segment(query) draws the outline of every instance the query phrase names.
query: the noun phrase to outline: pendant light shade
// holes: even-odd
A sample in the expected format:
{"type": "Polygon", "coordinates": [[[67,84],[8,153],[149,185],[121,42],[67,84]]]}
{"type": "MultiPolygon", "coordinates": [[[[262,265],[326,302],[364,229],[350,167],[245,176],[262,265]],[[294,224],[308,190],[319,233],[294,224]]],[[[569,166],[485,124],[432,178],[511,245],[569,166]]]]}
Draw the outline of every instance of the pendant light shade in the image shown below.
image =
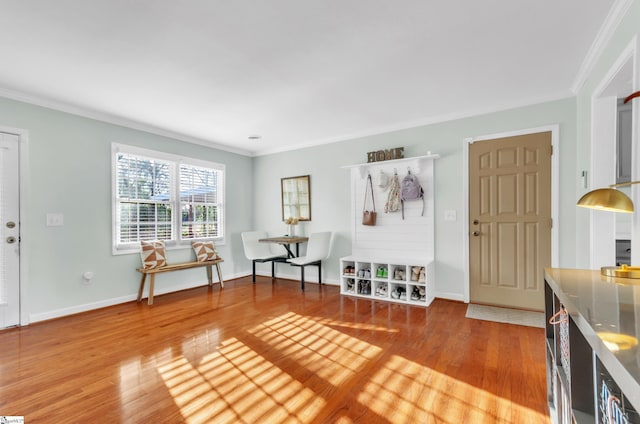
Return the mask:
{"type": "Polygon", "coordinates": [[[634,209],[633,203],[627,195],[619,190],[612,188],[604,188],[591,191],[582,196],[577,203],[578,206],[606,211],[629,213],[633,213],[634,209]]]}
{"type": "MultiPolygon", "coordinates": [[[[640,181],[634,181],[632,182],[622,183],[613,185],[608,188],[597,189],[589,192],[582,196],[577,203],[577,206],[599,210],[606,211],[629,213],[633,213],[634,209],[633,201],[624,193],[614,188],[615,187],[630,185],[640,183],[640,181]]],[[[609,277],[640,279],[640,268],[623,265],[620,267],[611,267],[607,266],[601,267],[601,275],[609,277]]]]}

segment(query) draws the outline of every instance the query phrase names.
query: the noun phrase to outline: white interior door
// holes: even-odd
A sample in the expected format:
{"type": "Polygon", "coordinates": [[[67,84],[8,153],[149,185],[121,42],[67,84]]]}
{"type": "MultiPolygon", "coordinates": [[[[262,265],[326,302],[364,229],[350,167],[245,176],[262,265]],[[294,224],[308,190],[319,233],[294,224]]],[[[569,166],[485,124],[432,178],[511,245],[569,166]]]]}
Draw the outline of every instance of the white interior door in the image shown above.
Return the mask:
{"type": "Polygon", "coordinates": [[[0,132],[0,328],[4,328],[18,325],[20,321],[20,263],[19,180],[19,139],[17,135],[0,132]]]}

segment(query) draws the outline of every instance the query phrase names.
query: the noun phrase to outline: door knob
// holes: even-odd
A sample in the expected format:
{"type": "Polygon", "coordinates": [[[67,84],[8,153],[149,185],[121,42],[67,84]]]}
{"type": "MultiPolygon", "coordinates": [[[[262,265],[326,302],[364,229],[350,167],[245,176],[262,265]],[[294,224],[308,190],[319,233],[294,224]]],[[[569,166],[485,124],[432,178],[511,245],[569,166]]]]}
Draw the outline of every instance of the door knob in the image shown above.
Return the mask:
{"type": "Polygon", "coordinates": [[[10,244],[14,243],[16,240],[16,238],[12,236],[8,237],[7,236],[6,242],[10,244]]]}
{"type": "Polygon", "coordinates": [[[472,234],[474,236],[479,236],[480,234],[480,232],[478,231],[473,231],[472,234]]]}
{"type": "Polygon", "coordinates": [[[16,226],[15,222],[11,221],[10,221],[6,223],[6,227],[11,229],[15,227],[16,226]]]}

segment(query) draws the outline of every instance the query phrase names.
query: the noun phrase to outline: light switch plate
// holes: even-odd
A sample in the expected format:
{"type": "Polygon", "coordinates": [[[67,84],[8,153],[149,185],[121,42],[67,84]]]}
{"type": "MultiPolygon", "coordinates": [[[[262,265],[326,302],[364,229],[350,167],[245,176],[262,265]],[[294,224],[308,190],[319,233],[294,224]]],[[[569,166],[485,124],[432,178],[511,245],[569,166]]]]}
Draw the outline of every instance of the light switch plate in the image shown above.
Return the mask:
{"type": "Polygon", "coordinates": [[[46,225],[49,226],[63,226],[64,224],[64,218],[62,213],[47,213],[46,216],[46,225]]]}
{"type": "Polygon", "coordinates": [[[445,210],[444,213],[444,220],[447,221],[456,221],[457,219],[457,215],[456,210],[445,210]]]}

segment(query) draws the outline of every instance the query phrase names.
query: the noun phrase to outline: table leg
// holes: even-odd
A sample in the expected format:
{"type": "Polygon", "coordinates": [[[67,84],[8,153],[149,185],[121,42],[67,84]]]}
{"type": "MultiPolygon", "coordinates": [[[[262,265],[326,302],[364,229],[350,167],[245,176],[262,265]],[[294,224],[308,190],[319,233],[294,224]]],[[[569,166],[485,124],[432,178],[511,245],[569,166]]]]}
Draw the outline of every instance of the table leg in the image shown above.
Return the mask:
{"type": "Polygon", "coordinates": [[[137,302],[139,302],[141,301],[144,287],[146,278],[146,274],[144,273],[143,272],[142,276],[138,293],[137,302]]]}
{"type": "Polygon", "coordinates": [[[207,265],[206,268],[207,275],[209,287],[213,285],[212,276],[212,265],[207,265]]]}
{"type": "Polygon", "coordinates": [[[224,283],[223,281],[222,274],[221,270],[220,265],[219,263],[216,263],[216,267],[219,280],[222,289],[224,287],[224,283]]]}
{"type": "Polygon", "coordinates": [[[153,303],[153,296],[154,284],[154,280],[155,274],[152,273],[150,276],[150,282],[148,298],[148,305],[152,305],[153,303]]]}
{"type": "Polygon", "coordinates": [[[296,257],[291,250],[290,245],[288,244],[283,244],[283,245],[286,250],[288,254],[288,258],[292,258],[296,257]]]}

